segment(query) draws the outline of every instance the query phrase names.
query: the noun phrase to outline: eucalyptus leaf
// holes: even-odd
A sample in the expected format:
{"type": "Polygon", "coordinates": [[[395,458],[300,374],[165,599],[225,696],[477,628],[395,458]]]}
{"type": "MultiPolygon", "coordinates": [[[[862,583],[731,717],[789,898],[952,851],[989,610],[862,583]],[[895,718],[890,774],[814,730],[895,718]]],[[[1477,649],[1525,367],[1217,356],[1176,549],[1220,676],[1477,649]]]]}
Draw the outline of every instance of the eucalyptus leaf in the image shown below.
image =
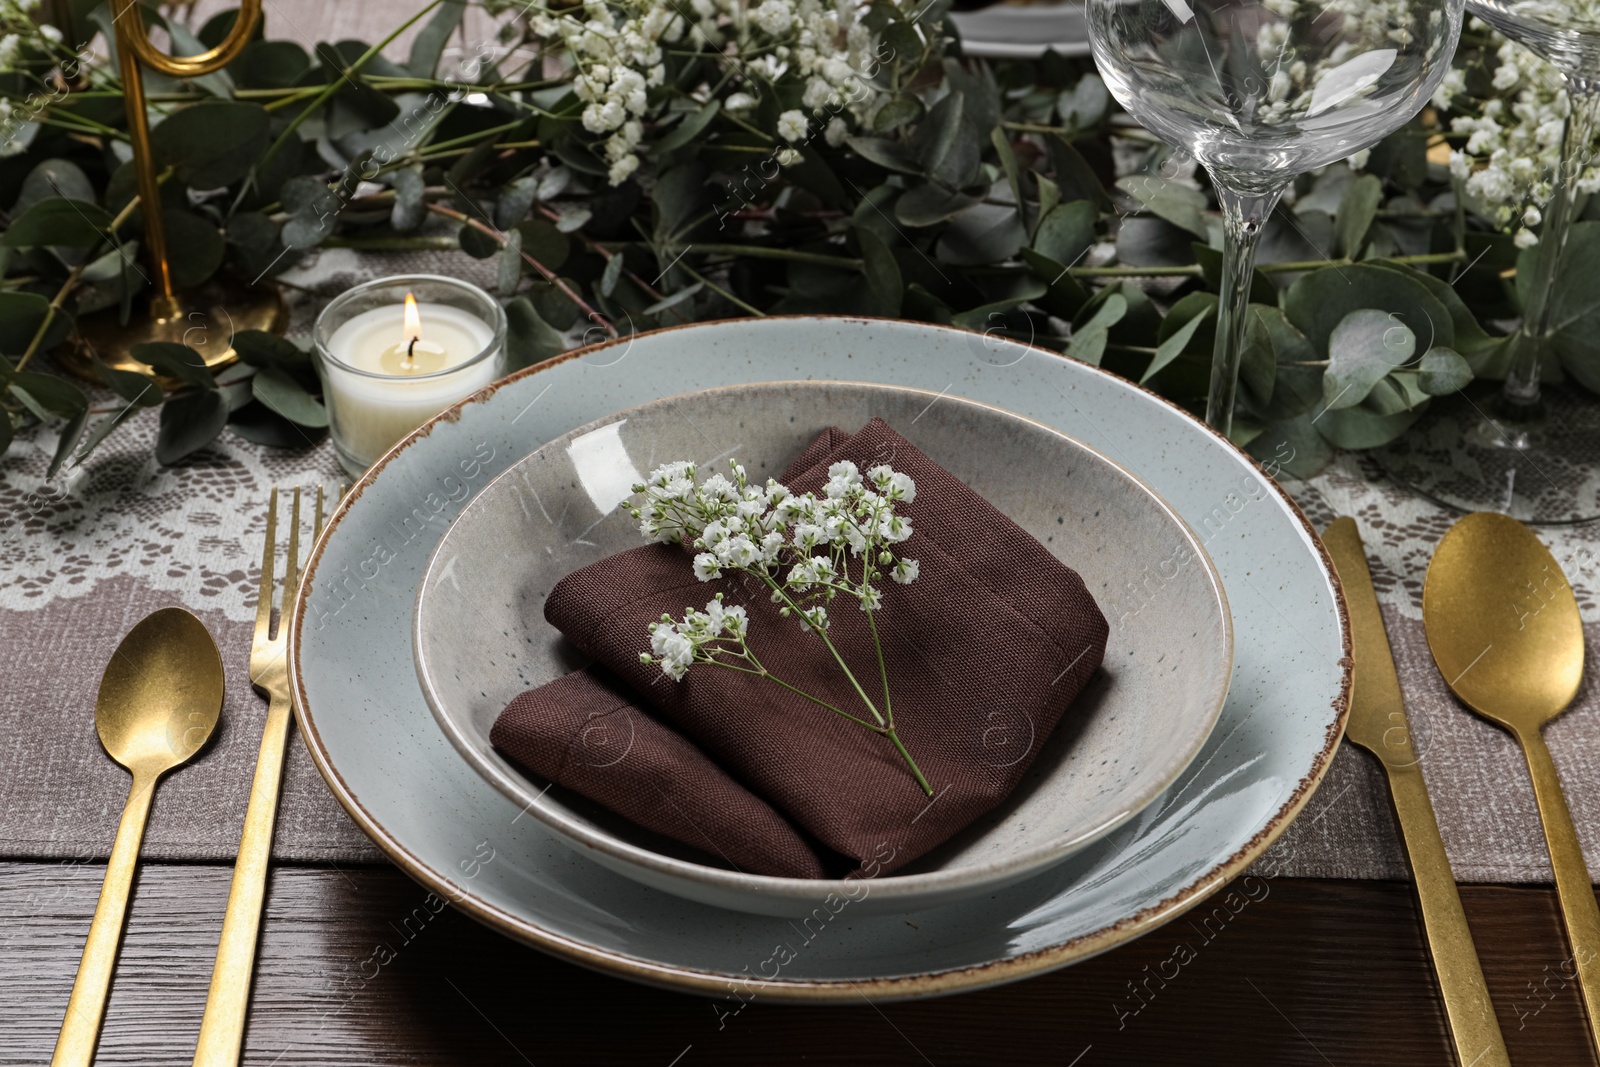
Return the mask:
{"type": "Polygon", "coordinates": [[[204,190],[227,186],[243,178],[267,149],[269,142],[270,115],[260,104],[218,101],[197,104],[176,111],[150,130],[150,139],[157,169],[170,166],[181,181],[192,188],[204,190]]]}
{"type": "Polygon", "coordinates": [[[462,250],[475,259],[490,259],[502,248],[500,242],[492,235],[484,232],[468,222],[461,225],[458,232],[458,241],[462,250]]]}
{"type": "Polygon", "coordinates": [[[47,374],[30,371],[14,371],[5,374],[4,379],[12,391],[24,393],[34,402],[31,406],[37,412],[41,409],[50,415],[71,419],[83,414],[88,408],[87,398],[78,387],[64,379],[47,374]]]}
{"type": "Polygon", "coordinates": [[[424,199],[425,184],[420,167],[406,167],[391,172],[390,181],[395,193],[395,200],[391,209],[390,224],[397,232],[408,232],[419,228],[427,215],[424,199]]]}
{"type": "Polygon", "coordinates": [[[27,175],[9,212],[14,217],[22,215],[36,203],[53,198],[64,198],[92,204],[97,198],[95,188],[83,170],[75,163],[67,159],[49,158],[37,164],[27,175]]]}
{"type": "Polygon", "coordinates": [[[877,111],[872,120],[872,129],[878,133],[887,133],[906,125],[920,120],[925,112],[922,102],[915,94],[903,92],[894,96],[877,111]]]}
{"type": "Polygon", "coordinates": [[[661,314],[685,302],[690,301],[693,297],[704,289],[704,282],[696,282],[691,285],[676,291],[651,304],[642,310],[641,315],[650,316],[661,314]]]}
{"type": "Polygon", "coordinates": [[[915,158],[898,142],[886,139],[852,136],[846,138],[845,143],[864,159],[886,169],[909,174],[919,173],[919,168],[915,158]]]}
{"type": "Polygon", "coordinates": [[[873,301],[875,314],[888,318],[899,317],[904,290],[901,273],[890,248],[880,235],[869,228],[857,227],[855,232],[861,248],[865,279],[873,301]]]}
{"type": "Polygon", "coordinates": [[[507,342],[507,354],[508,370],[516,370],[539,363],[566,352],[566,344],[562,335],[542,318],[527,297],[518,297],[506,305],[508,327],[507,342]]]}
{"type": "MultiPolygon", "coordinates": [[[[539,178],[530,175],[519,178],[505,186],[496,199],[494,211],[494,225],[501,230],[508,230],[526,218],[539,194],[539,178]]],[[[420,202],[421,175],[418,171],[418,197],[420,202]]]]}
{"type": "Polygon", "coordinates": [[[1410,360],[1416,349],[1416,337],[1409,328],[1390,313],[1374,309],[1360,309],[1347,314],[1334,329],[1329,340],[1329,364],[1323,379],[1323,393],[1328,411],[1354,407],[1364,400],[1376,384],[1393,370],[1410,360]]]}
{"type": "Polygon", "coordinates": [[[405,66],[412,75],[419,78],[431,78],[435,76],[442,53],[451,35],[460,25],[467,6],[465,0],[442,0],[432,16],[418,32],[415,37],[405,66]]]}
{"type": "Polygon", "coordinates": [[[0,354],[19,356],[26,351],[48,316],[51,321],[37,349],[46,352],[65,339],[73,325],[73,318],[59,308],[52,314],[50,301],[40,294],[14,290],[0,291],[0,354]]]}
{"type": "Polygon", "coordinates": [[[902,224],[911,227],[922,227],[931,226],[947,220],[979,203],[980,198],[950,191],[930,183],[913,188],[900,197],[895,204],[895,217],[902,224]]]}
{"type": "Polygon", "coordinates": [[[1352,259],[1358,258],[1366,236],[1371,226],[1382,199],[1382,183],[1379,178],[1369,174],[1358,178],[1347,186],[1337,211],[1337,229],[1341,248],[1345,256],[1352,259]]]}
{"type": "Polygon", "coordinates": [[[173,342],[148,342],[133,345],[130,351],[132,358],[151,367],[156,373],[176,379],[192,387],[203,391],[216,389],[215,381],[202,356],[198,351],[186,345],[173,342]]]}
{"type": "Polygon", "coordinates": [[[1473,378],[1472,370],[1465,359],[1452,349],[1436,346],[1427,351],[1421,359],[1418,386],[1424,393],[1435,396],[1450,394],[1465,387],[1473,378]]]}
{"type": "Polygon", "coordinates": [[[1019,253],[1034,275],[1046,284],[1047,289],[1039,304],[1052,314],[1071,321],[1089,300],[1089,295],[1080,283],[1070,275],[1068,267],[1030,248],[1022,248],[1019,253]]]}
{"type": "Polygon", "coordinates": [[[551,272],[558,272],[566,263],[571,251],[571,242],[556,226],[542,219],[530,218],[517,224],[516,229],[521,235],[523,251],[531,256],[551,272]]]}
{"type": "Polygon", "coordinates": [[[104,385],[128,403],[130,407],[144,407],[158,405],[165,397],[158,384],[147,375],[111,367],[96,357],[94,363],[96,374],[104,385]]]}
{"type": "Polygon", "coordinates": [[[1396,439],[1420,418],[1422,411],[1418,409],[1387,415],[1381,415],[1360,407],[1327,410],[1315,419],[1316,429],[1327,441],[1339,448],[1358,450],[1380,447],[1396,439]]]}
{"type": "Polygon", "coordinates": [[[1091,71],[1083,76],[1072,89],[1061,91],[1057,101],[1057,112],[1063,124],[1073,129],[1082,129],[1096,124],[1103,118],[1110,104],[1110,97],[1102,79],[1097,72],[1091,71]]]}
{"type": "Polygon", "coordinates": [[[1311,478],[1321,471],[1332,457],[1334,450],[1318,431],[1311,415],[1301,415],[1271,422],[1263,432],[1250,442],[1247,451],[1276,479],[1280,473],[1303,479],[1311,478]]]}
{"type": "Polygon", "coordinates": [[[168,243],[168,260],[175,287],[186,288],[197,286],[216,273],[223,263],[227,251],[223,234],[212,221],[190,212],[167,210],[164,215],[164,226],[168,243]]]}
{"type": "Polygon", "coordinates": [[[500,295],[509,297],[514,294],[521,281],[523,264],[522,255],[523,236],[519,230],[513,229],[506,233],[506,242],[499,255],[496,286],[500,295]]]}
{"type": "MultiPolygon", "coordinates": [[[[144,405],[140,404],[129,404],[116,413],[106,416],[94,424],[93,428],[82,439],[74,460],[74,464],[82,464],[104,440],[108,435],[142,410],[144,405]]],[[[0,416],[0,422],[6,421],[0,416]]]]}
{"type": "Polygon", "coordinates": [[[187,389],[174,394],[162,405],[155,454],[157,461],[163,465],[171,465],[205,447],[215,440],[227,423],[229,411],[227,402],[221,394],[213,389],[187,389]]]}
{"type": "Polygon", "coordinates": [[[1316,351],[1325,352],[1333,329],[1353,310],[1370,309],[1394,314],[1398,322],[1408,327],[1424,350],[1435,345],[1454,346],[1454,324],[1450,313],[1427,287],[1395,271],[1364,263],[1325,268],[1300,276],[1283,295],[1281,305],[1289,320],[1305,335],[1316,351]]]}
{"type": "Polygon", "coordinates": [[[1079,200],[1058,205],[1042,218],[1031,246],[1035,251],[1066,267],[1074,265],[1095,241],[1096,212],[1089,201],[1079,200]]]}
{"type": "Polygon", "coordinates": [[[54,197],[36,202],[19,217],[13,220],[0,238],[0,244],[9,247],[35,247],[48,246],[89,247],[99,243],[109,229],[111,217],[96,204],[59,197],[54,197]]]}
{"type": "Polygon", "coordinates": [[[255,400],[282,417],[300,426],[319,428],[328,426],[328,414],[323,404],[312,396],[291,376],[276,366],[259,369],[251,380],[251,393],[255,400]]]}
{"type": "Polygon", "coordinates": [[[941,99],[918,126],[912,138],[912,145],[923,171],[928,177],[949,189],[959,189],[971,183],[976,174],[980,158],[980,132],[965,112],[965,95],[954,90],[941,99]]]}
{"type": "Polygon", "coordinates": [[[66,459],[71,455],[81,439],[89,416],[86,408],[67,419],[60,431],[51,462],[46,471],[46,479],[53,479],[66,459]]]}
{"type": "Polygon", "coordinates": [[[721,100],[712,99],[687,115],[676,127],[654,144],[653,153],[660,156],[689,144],[702,134],[721,109],[721,100]]]}
{"type": "Polygon", "coordinates": [[[1151,213],[1195,235],[1203,241],[1209,240],[1209,230],[1203,214],[1206,204],[1205,195],[1198,190],[1171,180],[1147,175],[1131,175],[1118,180],[1117,187],[1134,197],[1151,213]]]}
{"type": "Polygon", "coordinates": [[[291,422],[259,403],[253,401],[229,412],[227,425],[234,433],[251,442],[273,448],[303,448],[320,440],[325,431],[317,428],[302,427],[291,422]]]}
{"type": "Polygon", "coordinates": [[[1181,355],[1194,335],[1212,314],[1210,309],[1192,318],[1158,346],[1155,354],[1140,380],[1143,385],[1181,355]]]}
{"type": "Polygon", "coordinates": [[[623,255],[616,254],[608,261],[600,279],[598,290],[602,296],[612,297],[621,278],[625,263],[623,255]]]}
{"type": "Polygon", "coordinates": [[[1122,294],[1114,293],[1106,299],[1088,321],[1074,329],[1066,351],[1068,356],[1096,366],[1100,364],[1106,345],[1110,328],[1123,319],[1128,310],[1128,302],[1122,294]]]}

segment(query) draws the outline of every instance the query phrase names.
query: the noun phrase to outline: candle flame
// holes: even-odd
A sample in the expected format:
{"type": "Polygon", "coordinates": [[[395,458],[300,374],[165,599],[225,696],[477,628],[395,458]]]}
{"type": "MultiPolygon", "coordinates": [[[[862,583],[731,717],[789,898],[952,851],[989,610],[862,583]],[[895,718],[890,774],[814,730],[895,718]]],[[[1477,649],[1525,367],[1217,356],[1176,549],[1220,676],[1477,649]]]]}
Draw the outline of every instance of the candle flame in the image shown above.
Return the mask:
{"type": "Polygon", "coordinates": [[[402,344],[406,344],[420,337],[420,331],[421,327],[418,306],[413,294],[408,293],[405,300],[404,315],[404,335],[402,339],[402,344]]]}

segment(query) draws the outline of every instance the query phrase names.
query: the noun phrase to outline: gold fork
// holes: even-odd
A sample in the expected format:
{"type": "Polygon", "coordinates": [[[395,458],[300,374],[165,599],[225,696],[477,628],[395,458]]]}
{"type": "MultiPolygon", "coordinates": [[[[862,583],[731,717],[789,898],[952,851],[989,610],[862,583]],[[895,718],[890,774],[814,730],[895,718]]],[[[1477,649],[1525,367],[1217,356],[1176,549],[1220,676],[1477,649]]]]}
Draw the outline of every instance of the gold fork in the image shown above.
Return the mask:
{"type": "MultiPolygon", "coordinates": [[[[290,525],[278,626],[272,629],[278,490],[271,491],[261,569],[258,606],[249,669],[253,687],[270,700],[210,987],[194,1060],[195,1067],[232,1067],[238,1063],[247,1011],[292,706],[287,671],[287,625],[299,578],[300,488],[293,491],[290,525]]],[[[319,484],[315,500],[314,538],[321,535],[324,523],[323,490],[319,484]]]]}

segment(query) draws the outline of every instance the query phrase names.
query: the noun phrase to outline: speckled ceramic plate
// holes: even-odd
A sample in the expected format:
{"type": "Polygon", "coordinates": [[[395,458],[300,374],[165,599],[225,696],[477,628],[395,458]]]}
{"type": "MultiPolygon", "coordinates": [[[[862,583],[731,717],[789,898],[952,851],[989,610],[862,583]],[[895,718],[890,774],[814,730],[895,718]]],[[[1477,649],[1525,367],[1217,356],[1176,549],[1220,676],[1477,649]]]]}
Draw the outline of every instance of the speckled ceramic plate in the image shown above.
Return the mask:
{"type": "MultiPolygon", "coordinates": [[[[746,875],[641,830],[583,798],[527,774],[490,744],[490,729],[513,696],[570,672],[574,651],[543,618],[544,599],[555,583],[575,569],[642,544],[636,522],[621,505],[651,469],[668,459],[737,457],[758,481],[779,472],[829,425],[855,430],[876,416],[883,419],[1079,572],[1113,625],[1102,667],[1052,736],[1037,736],[1030,719],[1002,701],[970,708],[972,758],[997,767],[1035,759],[1014,795],[936,851],[874,885],[854,907],[867,915],[944,905],[1013,884],[1110,833],[1157,797],[1194,758],[1219,717],[1232,671],[1231,627],[1219,577],[1193,533],[1152,490],[1112,461],[1059,431],[986,404],[929,391],[860,383],[799,381],[721,387],[632,407],[559,437],[513,465],[472,500],[436,547],[417,594],[414,641],[419,681],[440,725],[465,758],[514,802],[596,862],[658,889],[710,904],[789,918],[855,883],[746,875]],[[1159,603],[1146,611],[1128,602],[1128,592],[1154,574],[1160,584],[1159,603]]],[[[608,766],[627,759],[627,739],[619,736],[603,755],[608,766]]]]}
{"type": "Polygon", "coordinates": [[[440,416],[393,449],[344,497],[312,555],[291,618],[290,668],[300,726],[316,764],[351,817],[409,874],[484,923],[563,958],[632,978],[724,998],[729,1012],[748,999],[852,1000],[936,995],[1018,979],[1083,959],[1147,932],[1198,904],[1241,871],[1284,830],[1321,781],[1342,733],[1348,702],[1348,633],[1337,582],[1313,529],[1254,463],[1195,419],[1126,380],[1048,352],[966,331],[906,322],[799,316],[688,326],[591,347],[513,376],[440,416]],[[489,480],[542,443],[618,410],[699,388],[797,378],[877,381],[977,399],[1038,420],[1093,446],[1151,485],[1197,533],[1222,577],[1234,623],[1235,669],[1222,717],[1200,754],[1160,799],[1118,830],[1060,864],[990,896],[918,913],[913,924],[896,915],[855,915],[847,898],[784,920],[718,909],[652,890],[578,855],[477,773],[437,727],[417,684],[410,635],[412,606],[428,556],[455,516],[489,480]]]}

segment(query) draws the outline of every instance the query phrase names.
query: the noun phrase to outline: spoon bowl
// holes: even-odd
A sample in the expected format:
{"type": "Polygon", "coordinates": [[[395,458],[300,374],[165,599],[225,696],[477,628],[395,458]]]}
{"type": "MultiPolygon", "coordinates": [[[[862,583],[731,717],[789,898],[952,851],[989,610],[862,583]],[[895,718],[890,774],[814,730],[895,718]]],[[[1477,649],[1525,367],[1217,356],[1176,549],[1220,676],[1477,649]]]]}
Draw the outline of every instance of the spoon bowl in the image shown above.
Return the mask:
{"type": "Polygon", "coordinates": [[[158,775],[192,758],[210,737],[220,716],[224,671],[215,644],[199,619],[181,608],[167,608],[147,616],[126,635],[103,674],[96,705],[96,729],[102,744],[110,757],[136,775],[158,775]]]}
{"type": "Polygon", "coordinates": [[[124,637],[104,672],[96,704],[96,730],[106,753],[132,773],[132,783],[52,1060],[52,1067],[87,1067],[93,1060],[139,851],[156,783],[161,775],[193,757],[208,740],[218,720],[224,696],[224,672],[217,646],[200,620],[181,608],[166,608],[147,616],[124,637]]]}
{"type": "Polygon", "coordinates": [[[1566,709],[1577,693],[1583,672],[1584,638],[1575,596],[1559,565],[1544,544],[1522,523],[1498,513],[1473,513],[1460,520],[1441,541],[1427,572],[1422,599],[1427,643],[1440,670],[1452,690],[1469,708],[1516,734],[1535,731],[1566,709]]]}

